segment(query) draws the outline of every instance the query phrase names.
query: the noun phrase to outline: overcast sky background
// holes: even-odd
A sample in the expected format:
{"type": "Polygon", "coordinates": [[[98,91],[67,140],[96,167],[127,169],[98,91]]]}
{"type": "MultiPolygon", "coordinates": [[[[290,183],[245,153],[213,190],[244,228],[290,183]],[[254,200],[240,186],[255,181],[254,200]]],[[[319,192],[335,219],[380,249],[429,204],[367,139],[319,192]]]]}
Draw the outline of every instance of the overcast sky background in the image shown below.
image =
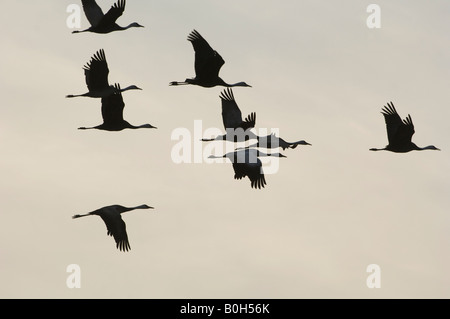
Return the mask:
{"type": "MultiPolygon", "coordinates": [[[[200,1],[147,1],[127,0],[126,10],[117,22],[124,26],[136,20],[146,28],[106,34],[72,34],[66,23],[68,5],[82,1],[12,1],[0,14],[3,44],[0,83],[3,98],[0,110],[0,194],[0,298],[450,298],[450,155],[449,58],[450,2],[444,0],[426,1],[376,1],[381,8],[381,29],[369,29],[366,24],[368,1],[200,1]],[[251,189],[249,179],[235,181],[231,164],[173,164],[171,131],[179,127],[194,130],[194,120],[202,120],[203,128],[222,127],[220,96],[223,87],[207,89],[193,86],[169,87],[168,82],[194,76],[194,51],[186,37],[195,28],[226,61],[220,73],[226,82],[246,81],[252,88],[234,88],[234,95],[244,115],[257,112],[257,128],[277,128],[283,138],[289,141],[304,139],[313,145],[285,151],[278,173],[266,176],[267,186],[262,190],[251,189]],[[124,93],[126,119],[133,124],[152,123],[158,130],[128,130],[120,132],[81,131],[76,128],[101,124],[100,99],[65,99],[66,94],[86,93],[82,67],[98,49],[104,48],[110,71],[109,83],[136,84],[144,90],[124,93]],[[420,146],[433,144],[443,150],[405,153],[369,152],[370,147],[383,147],[388,143],[381,108],[391,100],[402,118],[411,114],[416,130],[413,141],[420,146]],[[96,216],[73,220],[71,216],[114,204],[134,206],[146,203],[156,209],[132,211],[124,215],[132,251],[125,253],[118,251],[102,220],[96,216]],[[68,289],[66,266],[77,263],[81,268],[81,289],[68,289]],[[381,266],[381,289],[369,289],[366,285],[368,264],[381,266]]],[[[105,13],[114,1],[97,0],[105,13]]],[[[82,29],[89,27],[83,13],[82,29]]]]}

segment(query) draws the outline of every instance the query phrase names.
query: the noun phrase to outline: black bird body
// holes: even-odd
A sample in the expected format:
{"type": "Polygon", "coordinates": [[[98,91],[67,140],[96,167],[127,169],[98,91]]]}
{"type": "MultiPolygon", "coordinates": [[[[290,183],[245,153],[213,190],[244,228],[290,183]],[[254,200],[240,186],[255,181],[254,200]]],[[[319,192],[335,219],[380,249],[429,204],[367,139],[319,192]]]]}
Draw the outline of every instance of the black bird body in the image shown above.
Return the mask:
{"type": "Polygon", "coordinates": [[[257,138],[257,136],[249,130],[255,127],[256,119],[256,113],[254,112],[250,114],[243,120],[241,111],[238,106],[231,88],[228,88],[220,94],[222,109],[222,117],[223,125],[226,131],[226,134],[218,136],[212,139],[201,139],[203,141],[226,140],[236,142],[248,141],[246,140],[257,138]]]}
{"type": "MultiPolygon", "coordinates": [[[[102,98],[111,95],[116,92],[117,92],[117,88],[109,84],[108,78],[109,70],[104,50],[101,49],[95,53],[91,59],[83,68],[85,77],[85,81],[88,89],[87,93],[76,95],[67,95],[66,98],[81,97],[102,98]]],[[[120,89],[119,92],[123,92],[129,90],[141,90],[140,88],[134,85],[131,85],[123,89],[120,89]]]]}
{"type": "Polygon", "coordinates": [[[249,115],[243,121],[242,117],[242,113],[236,102],[232,89],[228,88],[222,92],[220,97],[222,104],[222,118],[223,124],[225,129],[236,129],[240,128],[244,130],[250,129],[255,127],[256,117],[256,113],[254,112],[249,115]]]}
{"type": "Polygon", "coordinates": [[[96,215],[101,217],[105,224],[107,228],[107,235],[113,237],[116,243],[117,248],[122,251],[128,251],[130,247],[126,230],[126,226],[125,223],[121,217],[121,214],[130,211],[137,209],[153,209],[153,207],[147,206],[146,204],[134,207],[125,207],[120,205],[116,205],[106,206],[86,214],[80,215],[79,214],[72,216],[73,219],[88,216],[96,215]]]}
{"type": "Polygon", "coordinates": [[[101,110],[103,121],[103,123],[97,126],[93,127],[80,127],[79,129],[83,130],[92,129],[96,129],[110,131],[120,131],[126,129],[153,128],[157,128],[149,124],[145,124],[138,126],[132,125],[123,118],[123,112],[125,104],[123,100],[122,94],[120,91],[120,85],[116,84],[115,86],[116,92],[109,96],[101,98],[102,105],[101,110]]]}
{"type": "Polygon", "coordinates": [[[432,145],[424,147],[419,147],[414,143],[412,141],[412,136],[414,135],[415,131],[411,116],[409,115],[403,120],[401,119],[392,102],[390,102],[382,109],[382,113],[385,119],[388,141],[389,144],[383,149],[372,148],[369,150],[374,151],[384,150],[399,153],[405,153],[416,150],[416,151],[429,150],[440,150],[432,145]]]}
{"type": "Polygon", "coordinates": [[[196,76],[193,78],[189,78],[182,82],[178,82],[174,81],[169,84],[173,86],[190,84],[208,88],[218,86],[233,87],[237,86],[248,87],[251,87],[244,82],[240,82],[233,84],[229,84],[219,77],[219,71],[225,62],[221,55],[210,46],[206,40],[202,37],[198,31],[194,30],[188,35],[188,40],[192,43],[195,53],[195,58],[194,67],[196,76]]]}
{"type": "Polygon", "coordinates": [[[234,177],[236,180],[240,180],[246,177],[248,177],[251,183],[251,187],[257,189],[265,188],[266,182],[264,174],[262,167],[262,163],[259,157],[264,156],[283,157],[287,157],[282,154],[278,153],[273,153],[269,154],[261,152],[255,149],[246,149],[244,150],[238,150],[234,152],[226,153],[225,155],[217,157],[217,156],[212,155],[208,158],[227,158],[231,161],[235,173],[234,177]]]}
{"type": "Polygon", "coordinates": [[[232,159],[230,158],[232,162],[233,169],[235,173],[234,177],[236,180],[240,180],[246,177],[248,177],[251,183],[251,187],[256,189],[260,189],[265,187],[266,183],[265,177],[262,168],[262,162],[256,155],[255,158],[251,158],[251,154],[247,153],[242,153],[242,151],[233,152],[232,159]]]}
{"type": "Polygon", "coordinates": [[[90,32],[102,34],[105,34],[116,31],[121,31],[126,30],[132,27],[144,27],[136,22],[130,24],[126,27],[122,27],[117,24],[116,21],[123,13],[125,9],[126,0],[118,0],[117,3],[113,4],[107,13],[104,15],[102,10],[98,5],[95,0],[82,0],[83,9],[85,13],[86,17],[91,25],[91,27],[85,30],[79,31],[73,31],[72,33],[90,32]]]}

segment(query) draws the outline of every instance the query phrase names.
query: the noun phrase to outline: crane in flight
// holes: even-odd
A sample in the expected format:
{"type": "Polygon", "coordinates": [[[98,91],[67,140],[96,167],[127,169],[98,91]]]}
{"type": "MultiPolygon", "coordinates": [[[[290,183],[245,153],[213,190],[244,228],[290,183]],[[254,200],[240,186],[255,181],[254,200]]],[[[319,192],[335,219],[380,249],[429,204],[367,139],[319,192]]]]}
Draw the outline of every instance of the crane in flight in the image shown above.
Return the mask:
{"type": "Polygon", "coordinates": [[[203,137],[202,141],[212,141],[225,140],[233,142],[240,142],[256,138],[258,137],[252,132],[249,130],[255,127],[256,119],[256,114],[254,111],[243,120],[241,111],[238,106],[231,88],[227,88],[222,92],[220,96],[222,108],[222,119],[226,134],[217,136],[217,137],[208,139],[203,137]]]}
{"type": "Polygon", "coordinates": [[[270,134],[266,136],[257,136],[257,143],[250,145],[244,148],[250,148],[259,147],[263,148],[270,149],[281,147],[284,150],[289,149],[287,148],[294,149],[299,145],[312,145],[304,140],[300,140],[295,142],[288,142],[281,138],[282,137],[278,137],[273,133],[270,134]]]}
{"type": "Polygon", "coordinates": [[[120,85],[115,83],[116,92],[109,96],[101,98],[102,105],[101,108],[103,123],[97,126],[93,127],[80,127],[79,130],[96,129],[110,131],[120,131],[124,129],[157,128],[149,124],[145,124],[137,126],[132,125],[123,118],[123,112],[125,104],[123,100],[122,94],[120,91],[120,85]]]}
{"type": "MultiPolygon", "coordinates": [[[[100,48],[100,50],[96,52],[89,62],[83,67],[85,76],[85,81],[88,88],[88,92],[83,94],[75,95],[67,95],[66,98],[83,97],[99,98],[106,97],[118,91],[113,85],[109,85],[108,78],[109,71],[104,50],[100,48]]],[[[118,90],[122,92],[130,90],[143,90],[135,85],[131,85],[123,89],[118,90]]]]}
{"type": "Polygon", "coordinates": [[[182,82],[173,81],[168,84],[172,86],[181,85],[185,85],[189,84],[209,88],[217,86],[234,87],[240,86],[241,87],[252,87],[244,82],[240,82],[233,84],[229,84],[219,77],[219,71],[225,62],[218,52],[214,50],[200,34],[198,31],[194,30],[188,35],[188,40],[192,43],[195,53],[195,60],[194,67],[196,76],[193,78],[189,78],[182,82]]]}
{"type": "Polygon", "coordinates": [[[222,103],[222,118],[224,127],[226,131],[226,134],[218,136],[214,138],[203,138],[202,141],[217,141],[224,140],[234,142],[244,142],[252,139],[256,139],[258,143],[245,147],[248,148],[260,147],[270,149],[280,147],[284,150],[288,148],[294,149],[299,145],[312,145],[304,140],[293,142],[288,142],[281,138],[277,137],[273,134],[266,136],[258,136],[250,130],[255,127],[256,119],[256,113],[254,112],[249,115],[243,121],[241,111],[238,106],[231,88],[227,88],[222,92],[220,96],[222,103]]]}
{"type": "Polygon", "coordinates": [[[78,214],[71,217],[74,219],[82,217],[95,215],[100,216],[106,225],[107,229],[107,235],[113,237],[116,243],[116,248],[122,251],[127,251],[131,249],[126,231],[126,227],[125,223],[121,217],[121,214],[130,211],[137,209],[152,209],[154,208],[144,204],[139,206],[133,207],[125,207],[120,205],[116,205],[106,206],[86,214],[78,214]]]}
{"type": "Polygon", "coordinates": [[[388,145],[383,148],[371,148],[370,151],[377,151],[384,150],[399,153],[406,153],[414,150],[418,151],[427,150],[441,150],[433,145],[431,145],[424,147],[419,147],[414,143],[412,141],[412,137],[415,132],[414,126],[410,114],[403,120],[401,119],[392,102],[390,102],[382,109],[382,113],[385,119],[388,139],[388,145]]]}
{"type": "Polygon", "coordinates": [[[116,31],[121,31],[126,30],[133,27],[144,27],[138,23],[134,22],[125,27],[119,26],[116,21],[123,13],[125,9],[126,0],[118,0],[117,3],[113,4],[109,10],[105,15],[102,10],[96,2],[95,0],[82,0],[83,9],[85,13],[86,17],[91,25],[88,29],[82,30],[76,30],[71,33],[93,32],[94,33],[105,34],[116,31]]]}
{"type": "Polygon", "coordinates": [[[285,158],[286,156],[282,154],[278,153],[263,153],[258,150],[254,149],[245,149],[227,153],[222,156],[209,155],[209,158],[214,159],[227,158],[231,161],[235,173],[234,178],[237,180],[248,177],[251,183],[251,187],[257,189],[265,188],[266,182],[264,174],[262,167],[262,163],[259,157],[269,156],[281,158],[285,158]]]}

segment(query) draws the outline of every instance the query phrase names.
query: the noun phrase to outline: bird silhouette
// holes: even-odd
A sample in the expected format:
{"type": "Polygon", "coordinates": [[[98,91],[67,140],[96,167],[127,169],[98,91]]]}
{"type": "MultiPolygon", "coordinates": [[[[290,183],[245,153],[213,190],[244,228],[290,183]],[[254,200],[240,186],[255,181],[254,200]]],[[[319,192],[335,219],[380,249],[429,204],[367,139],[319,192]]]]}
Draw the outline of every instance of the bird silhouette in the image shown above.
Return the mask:
{"type": "Polygon", "coordinates": [[[424,150],[441,150],[432,145],[424,147],[419,147],[411,141],[412,137],[415,132],[413,123],[410,114],[402,121],[394,106],[392,102],[390,102],[383,108],[381,113],[383,114],[385,119],[388,138],[388,145],[384,148],[376,149],[378,148],[371,148],[370,151],[377,151],[384,150],[399,153],[404,153],[409,152],[415,150],[419,151],[424,150]]]}
{"type": "Polygon", "coordinates": [[[226,134],[209,139],[204,138],[202,141],[226,140],[236,142],[240,142],[255,138],[257,137],[250,129],[255,127],[256,117],[256,113],[254,112],[249,115],[242,121],[242,114],[235,100],[233,92],[231,88],[227,88],[220,95],[222,107],[222,119],[226,134]]]}
{"type": "Polygon", "coordinates": [[[107,235],[112,236],[116,243],[116,247],[121,251],[127,251],[131,248],[128,239],[125,223],[121,217],[122,213],[130,211],[137,209],[153,209],[153,207],[148,206],[144,204],[139,206],[133,207],[126,207],[119,205],[113,205],[104,207],[91,212],[86,214],[79,214],[72,216],[73,219],[82,217],[95,215],[100,216],[106,225],[107,229],[107,235]]]}
{"type": "Polygon", "coordinates": [[[271,149],[280,147],[284,150],[290,148],[290,149],[294,149],[299,145],[311,145],[311,144],[303,140],[298,141],[294,142],[288,142],[272,133],[266,136],[257,136],[257,143],[246,147],[247,148],[261,147],[262,148],[271,149]]]}
{"type": "Polygon", "coordinates": [[[280,153],[264,153],[259,151],[255,149],[245,149],[227,153],[222,156],[209,155],[209,158],[214,159],[224,158],[228,158],[232,163],[235,174],[234,177],[237,180],[248,177],[251,183],[251,187],[257,189],[265,188],[266,182],[264,174],[262,167],[262,163],[259,157],[265,156],[269,156],[283,158],[287,157],[280,153]]]}
{"type": "Polygon", "coordinates": [[[98,5],[95,0],[82,0],[83,9],[85,13],[86,17],[91,25],[88,29],[79,31],[80,30],[73,31],[72,33],[90,32],[104,34],[109,33],[115,31],[119,31],[126,30],[133,27],[144,27],[136,22],[132,23],[125,27],[122,27],[117,24],[116,21],[123,13],[125,9],[126,0],[120,0],[112,6],[106,14],[103,14],[102,9],[98,5]]]}
{"type": "Polygon", "coordinates": [[[101,98],[102,105],[101,110],[103,121],[103,123],[97,126],[93,127],[80,127],[79,130],[96,129],[110,131],[120,131],[124,129],[154,128],[157,128],[149,124],[145,124],[138,126],[132,125],[123,118],[123,111],[125,106],[122,95],[120,91],[120,84],[115,84],[116,92],[109,96],[101,98]]]}
{"type": "MultiPolygon", "coordinates": [[[[85,80],[89,91],[87,93],[76,95],[67,95],[66,98],[80,97],[84,97],[99,98],[106,97],[118,91],[113,85],[109,85],[108,78],[109,71],[104,50],[100,48],[100,50],[96,52],[89,62],[83,67],[85,75],[85,80]]],[[[140,90],[142,89],[134,85],[131,85],[123,89],[120,89],[120,93],[129,90],[140,90]]]]}
{"type": "Polygon", "coordinates": [[[229,84],[219,77],[219,71],[225,62],[218,52],[214,50],[200,34],[198,31],[194,30],[188,35],[188,40],[192,43],[195,53],[195,62],[194,66],[196,75],[195,78],[189,78],[182,82],[178,82],[174,81],[169,84],[173,86],[191,84],[209,88],[215,86],[236,87],[234,86],[248,87],[252,87],[244,82],[240,82],[233,84],[229,84]]]}

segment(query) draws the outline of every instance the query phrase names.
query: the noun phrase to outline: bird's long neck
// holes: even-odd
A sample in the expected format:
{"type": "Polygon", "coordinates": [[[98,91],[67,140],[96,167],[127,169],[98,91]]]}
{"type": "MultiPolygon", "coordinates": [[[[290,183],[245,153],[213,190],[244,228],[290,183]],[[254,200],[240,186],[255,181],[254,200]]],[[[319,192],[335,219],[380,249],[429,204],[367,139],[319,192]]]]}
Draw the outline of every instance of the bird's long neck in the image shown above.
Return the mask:
{"type": "Polygon", "coordinates": [[[131,124],[127,122],[126,121],[127,125],[126,127],[130,129],[134,129],[149,128],[157,128],[149,124],[145,124],[137,126],[131,125],[131,124]]]}
{"type": "Polygon", "coordinates": [[[81,33],[90,31],[90,29],[86,29],[84,30],[76,30],[72,31],[72,34],[81,33]]]}
{"type": "Polygon", "coordinates": [[[368,149],[371,151],[382,151],[387,150],[386,146],[385,148],[374,148],[368,149]]]}
{"type": "Polygon", "coordinates": [[[121,213],[127,212],[138,209],[145,209],[152,208],[154,207],[150,207],[144,204],[141,205],[133,207],[125,207],[121,206],[123,207],[121,213]]]}
{"type": "Polygon", "coordinates": [[[427,150],[436,150],[438,149],[434,146],[432,145],[428,145],[430,146],[422,147],[423,148],[416,146],[416,150],[420,151],[427,150]]]}
{"type": "Polygon", "coordinates": [[[187,85],[192,84],[196,84],[195,79],[191,79],[187,78],[186,80],[182,82],[183,81],[173,81],[169,83],[170,86],[187,85]]]}
{"type": "Polygon", "coordinates": [[[248,86],[243,82],[236,82],[238,83],[230,84],[229,83],[229,87],[243,87],[248,86]]]}
{"type": "Polygon", "coordinates": [[[206,138],[201,139],[201,141],[207,142],[212,141],[219,141],[226,140],[226,135],[218,135],[220,136],[216,136],[215,138],[206,139],[206,138]]]}
{"type": "Polygon", "coordinates": [[[131,85],[129,86],[119,90],[120,92],[124,92],[130,90],[140,90],[140,89],[133,85],[131,85]]]}
{"type": "Polygon", "coordinates": [[[88,95],[89,93],[83,93],[85,94],[71,95],[66,95],[66,98],[83,97],[89,96],[88,95]]]}
{"type": "Polygon", "coordinates": [[[93,215],[92,211],[91,213],[83,214],[77,214],[72,216],[73,220],[74,219],[82,217],[89,216],[93,215]]]}
{"type": "Polygon", "coordinates": [[[287,142],[281,139],[280,140],[280,145],[281,147],[290,148],[294,149],[299,145],[311,145],[311,144],[303,140],[294,142],[287,142]]]}
{"type": "Polygon", "coordinates": [[[227,83],[222,79],[220,78],[218,79],[219,85],[222,85],[226,87],[250,87],[249,85],[244,82],[239,82],[232,84],[227,83]]]}
{"type": "Polygon", "coordinates": [[[124,30],[134,27],[138,27],[139,25],[135,22],[133,23],[131,23],[127,26],[123,28],[124,30]]]}
{"type": "Polygon", "coordinates": [[[116,24],[115,23],[114,29],[118,31],[121,31],[126,30],[133,27],[144,27],[135,22],[132,23],[131,23],[127,26],[123,27],[116,24]]]}
{"type": "Polygon", "coordinates": [[[80,127],[77,129],[81,130],[85,130],[96,129],[101,129],[103,128],[103,124],[93,127],[80,127]]]}
{"type": "Polygon", "coordinates": [[[230,154],[228,153],[222,156],[211,155],[207,158],[214,159],[220,159],[230,157],[230,154]]]}

